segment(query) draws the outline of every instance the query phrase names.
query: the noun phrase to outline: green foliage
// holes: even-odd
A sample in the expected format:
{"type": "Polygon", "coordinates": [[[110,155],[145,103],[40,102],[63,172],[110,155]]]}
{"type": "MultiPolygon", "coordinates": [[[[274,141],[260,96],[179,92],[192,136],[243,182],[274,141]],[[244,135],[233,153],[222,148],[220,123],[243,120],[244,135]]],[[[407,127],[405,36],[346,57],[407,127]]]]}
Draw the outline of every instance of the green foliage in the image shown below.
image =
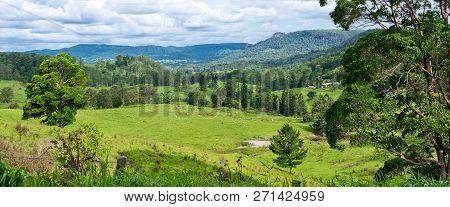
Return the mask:
{"type": "Polygon", "coordinates": [[[314,91],[309,91],[307,94],[308,98],[311,99],[315,98],[317,95],[318,94],[314,91]]]}
{"type": "Polygon", "coordinates": [[[249,92],[247,91],[249,90],[247,85],[248,84],[244,82],[241,87],[241,106],[243,109],[247,109],[249,105],[248,96],[249,92]]]}
{"type": "Polygon", "coordinates": [[[33,76],[38,72],[39,67],[43,61],[49,58],[48,56],[43,56],[34,54],[10,52],[0,52],[0,80],[14,80],[24,82],[30,81],[33,76]]]}
{"type": "Polygon", "coordinates": [[[62,132],[57,132],[57,139],[52,141],[51,151],[56,161],[56,165],[59,171],[65,179],[72,179],[81,176],[98,176],[103,168],[106,152],[102,145],[103,133],[100,132],[94,124],[87,124],[81,126],[77,129],[68,133],[67,135],[62,132]]]}
{"type": "Polygon", "coordinates": [[[10,168],[0,161],[0,187],[18,187],[22,186],[25,179],[25,174],[23,171],[23,170],[18,169],[14,169],[10,168]]]}
{"type": "Polygon", "coordinates": [[[350,138],[351,144],[372,144],[388,152],[411,165],[419,167],[429,166],[431,162],[438,165],[438,173],[441,179],[450,179],[449,157],[450,101],[447,94],[450,89],[448,82],[450,63],[448,54],[450,49],[449,39],[448,8],[441,9],[432,5],[431,1],[425,0],[415,1],[413,6],[411,1],[402,0],[386,3],[381,1],[338,0],[331,16],[336,24],[345,29],[349,29],[351,25],[361,23],[374,23],[383,29],[371,33],[357,42],[354,46],[348,49],[343,57],[342,64],[347,75],[345,81],[348,87],[327,114],[327,136],[331,147],[337,147],[339,139],[350,138]]]}
{"type": "Polygon", "coordinates": [[[269,149],[279,157],[273,160],[278,166],[285,168],[289,168],[292,174],[292,169],[301,164],[307,153],[307,151],[304,147],[303,140],[299,137],[300,133],[287,124],[285,124],[282,129],[278,131],[278,135],[272,137],[272,143],[269,148],[269,149]]]}
{"type": "Polygon", "coordinates": [[[11,87],[4,87],[6,88],[2,88],[0,92],[0,100],[1,102],[10,103],[12,101],[13,97],[14,96],[13,91],[11,87]]]}
{"type": "Polygon", "coordinates": [[[113,98],[111,94],[110,90],[106,89],[102,89],[97,93],[96,98],[96,106],[98,109],[102,109],[111,108],[113,107],[113,98]]]}
{"type": "Polygon", "coordinates": [[[235,52],[229,55],[211,62],[204,66],[199,66],[195,68],[212,68],[216,69],[241,68],[246,68],[259,69],[263,67],[270,67],[286,65],[312,59],[322,55],[321,51],[325,51],[337,47],[345,47],[348,45],[343,43],[362,32],[358,31],[345,32],[337,30],[310,30],[308,31],[300,31],[287,34],[281,33],[276,33],[272,38],[262,41],[243,50],[235,52]]]}
{"type": "MultiPolygon", "coordinates": [[[[171,47],[149,46],[133,47],[125,46],[103,45],[78,45],[70,48],[59,50],[49,50],[31,51],[35,53],[54,56],[59,53],[65,52],[76,58],[80,58],[90,63],[92,63],[98,60],[113,59],[122,54],[126,54],[129,56],[136,56],[143,55],[154,58],[157,60],[164,60],[165,65],[176,67],[199,62],[204,62],[222,57],[234,51],[243,49],[248,46],[248,44],[242,43],[226,43],[224,44],[210,44],[181,47],[171,47]]],[[[119,60],[117,66],[126,66],[124,62],[126,56],[122,56],[119,60]]]]}
{"type": "Polygon", "coordinates": [[[51,125],[62,127],[66,126],[74,122],[77,111],[83,104],[82,90],[86,82],[86,77],[79,64],[77,64],[73,58],[66,54],[60,54],[55,57],[47,60],[42,63],[39,70],[39,74],[34,76],[31,82],[27,87],[26,92],[28,100],[24,107],[23,119],[36,118],[44,118],[41,122],[51,125]]]}

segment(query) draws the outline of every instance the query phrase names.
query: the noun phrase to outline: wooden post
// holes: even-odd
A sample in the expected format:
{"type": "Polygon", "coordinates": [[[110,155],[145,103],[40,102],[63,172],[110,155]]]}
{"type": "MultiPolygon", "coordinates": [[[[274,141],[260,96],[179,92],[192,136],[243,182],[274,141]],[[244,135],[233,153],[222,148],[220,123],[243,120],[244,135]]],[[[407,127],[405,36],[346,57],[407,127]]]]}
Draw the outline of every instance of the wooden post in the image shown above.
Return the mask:
{"type": "Polygon", "coordinates": [[[117,165],[116,169],[119,170],[121,170],[125,169],[126,166],[127,158],[126,156],[119,156],[117,160],[117,165]]]}

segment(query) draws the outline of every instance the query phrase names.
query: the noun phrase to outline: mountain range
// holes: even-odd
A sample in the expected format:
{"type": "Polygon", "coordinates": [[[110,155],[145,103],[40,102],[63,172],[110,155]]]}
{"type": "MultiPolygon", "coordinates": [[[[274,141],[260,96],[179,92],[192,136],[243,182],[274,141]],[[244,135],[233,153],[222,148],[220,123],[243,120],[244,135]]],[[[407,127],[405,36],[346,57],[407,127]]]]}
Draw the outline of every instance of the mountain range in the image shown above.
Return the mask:
{"type": "Polygon", "coordinates": [[[289,33],[276,33],[270,38],[253,45],[244,43],[205,44],[182,47],[176,47],[172,46],[166,47],[150,45],[151,46],[139,46],[135,47],[129,46],[107,45],[85,44],[77,45],[73,47],[56,50],[37,50],[27,52],[53,56],[61,52],[65,52],[78,59],[82,59],[87,62],[92,63],[99,60],[110,60],[115,58],[119,54],[131,56],[144,55],[148,56],[165,65],[171,67],[178,67],[190,65],[196,68],[220,68],[224,67],[256,65],[261,66],[276,66],[293,63],[299,61],[311,59],[319,56],[332,50],[338,50],[352,44],[365,33],[361,31],[319,30],[309,30],[289,33]]]}

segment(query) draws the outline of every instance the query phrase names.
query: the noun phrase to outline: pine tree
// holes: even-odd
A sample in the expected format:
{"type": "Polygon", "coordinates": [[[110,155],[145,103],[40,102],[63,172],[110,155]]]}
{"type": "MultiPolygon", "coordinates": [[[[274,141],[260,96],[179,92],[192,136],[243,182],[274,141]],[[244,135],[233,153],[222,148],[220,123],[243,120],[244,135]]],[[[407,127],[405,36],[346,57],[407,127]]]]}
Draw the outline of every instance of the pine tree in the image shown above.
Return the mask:
{"type": "Polygon", "coordinates": [[[278,95],[274,94],[273,96],[272,107],[272,111],[278,112],[279,111],[279,107],[280,103],[278,102],[280,101],[278,95]]]}
{"type": "Polygon", "coordinates": [[[302,93],[301,92],[298,96],[298,115],[301,117],[303,117],[308,114],[307,109],[306,103],[304,97],[302,93]]]}
{"type": "Polygon", "coordinates": [[[241,87],[241,106],[243,109],[247,109],[249,104],[248,99],[248,87],[246,83],[244,82],[241,87]]]}
{"type": "Polygon", "coordinates": [[[305,141],[299,137],[300,133],[287,124],[285,124],[282,129],[278,131],[278,135],[273,136],[272,143],[269,148],[274,154],[279,156],[273,160],[278,166],[285,168],[289,168],[291,174],[292,173],[292,169],[301,164],[303,160],[306,156],[307,152],[303,145],[305,141]]]}
{"type": "Polygon", "coordinates": [[[283,91],[280,102],[280,114],[285,115],[283,116],[287,116],[289,113],[289,95],[290,95],[288,90],[284,90],[286,91],[283,91]]]}
{"type": "Polygon", "coordinates": [[[290,93],[289,100],[289,104],[288,115],[291,116],[296,116],[298,113],[298,96],[295,94],[291,92],[290,93]]]}

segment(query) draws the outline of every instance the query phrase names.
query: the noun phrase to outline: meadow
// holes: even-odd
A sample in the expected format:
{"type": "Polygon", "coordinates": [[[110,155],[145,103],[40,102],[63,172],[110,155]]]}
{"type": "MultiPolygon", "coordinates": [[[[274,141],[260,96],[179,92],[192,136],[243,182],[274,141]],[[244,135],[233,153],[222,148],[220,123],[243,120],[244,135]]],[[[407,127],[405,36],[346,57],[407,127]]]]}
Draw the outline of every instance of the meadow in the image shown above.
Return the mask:
{"type": "MultiPolygon", "coordinates": [[[[294,178],[299,179],[311,186],[322,186],[326,182],[338,176],[350,176],[371,182],[376,171],[388,157],[370,147],[349,147],[342,151],[330,149],[325,138],[317,137],[311,133],[309,125],[296,118],[286,117],[248,110],[244,111],[226,108],[213,109],[206,107],[189,106],[183,103],[168,104],[154,104],[134,106],[102,110],[79,110],[76,123],[67,127],[67,130],[74,129],[81,124],[90,123],[95,123],[105,136],[104,144],[109,152],[111,163],[119,155],[130,155],[129,162],[145,166],[154,169],[156,164],[164,166],[164,171],[184,171],[183,166],[190,169],[191,165],[187,162],[183,165],[183,157],[193,158],[209,166],[225,166],[235,171],[240,170],[245,175],[269,185],[283,185],[283,180],[289,176],[287,170],[273,165],[271,160],[276,156],[267,148],[253,148],[245,145],[243,141],[254,140],[268,140],[287,122],[301,132],[301,136],[305,139],[308,152],[303,164],[295,170],[294,178]],[[180,157],[179,162],[172,159],[155,158],[156,154],[180,157]],[[140,152],[140,156],[135,155],[140,152]]],[[[10,140],[21,146],[46,145],[53,138],[51,132],[54,128],[43,125],[37,120],[21,120],[22,109],[0,109],[0,139],[10,140]],[[17,129],[18,122],[29,130],[26,134],[20,134],[17,129]]],[[[11,85],[15,87],[16,94],[22,94],[20,83],[14,82],[2,82],[3,85],[11,85]]],[[[19,104],[24,101],[23,96],[17,96],[19,104]]],[[[318,90],[319,94],[325,92],[318,90]]],[[[327,91],[327,93],[339,93],[327,91]]]]}

